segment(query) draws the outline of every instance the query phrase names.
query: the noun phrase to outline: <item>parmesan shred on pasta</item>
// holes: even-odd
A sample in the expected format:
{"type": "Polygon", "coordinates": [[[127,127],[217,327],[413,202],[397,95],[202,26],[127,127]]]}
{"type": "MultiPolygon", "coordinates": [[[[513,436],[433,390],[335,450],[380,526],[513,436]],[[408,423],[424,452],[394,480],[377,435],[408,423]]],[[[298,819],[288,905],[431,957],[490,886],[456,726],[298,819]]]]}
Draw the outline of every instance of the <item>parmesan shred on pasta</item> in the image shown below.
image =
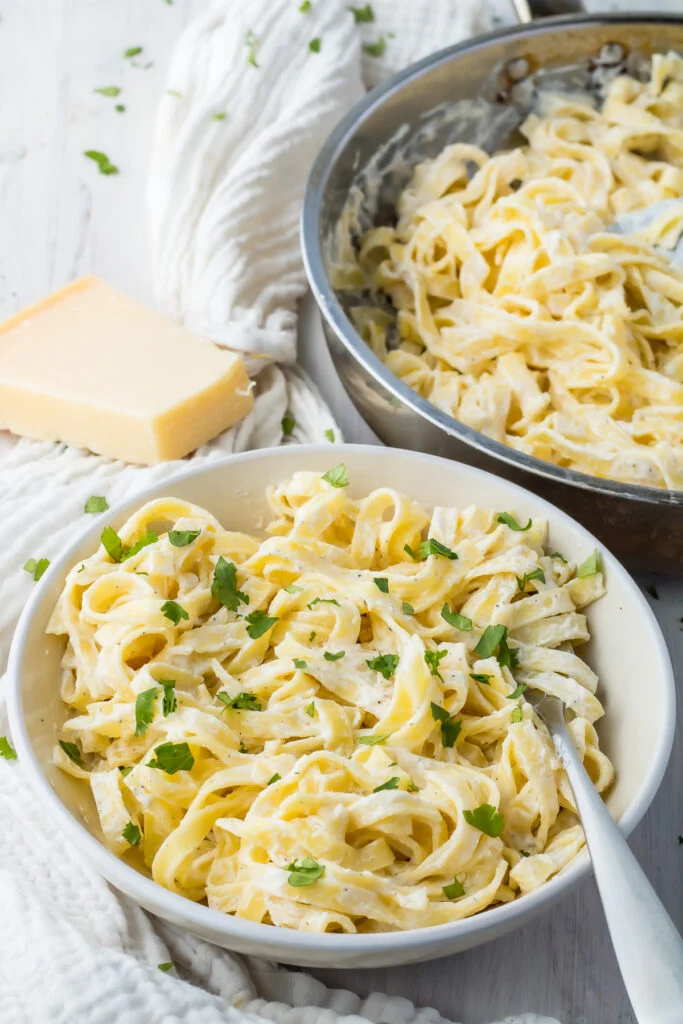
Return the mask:
{"type": "Polygon", "coordinates": [[[672,489],[683,489],[683,270],[670,259],[683,227],[683,60],[673,54],[653,56],[647,82],[623,73],[613,79],[598,110],[589,97],[540,93],[539,113],[531,114],[519,128],[528,144],[492,155],[473,145],[451,144],[439,156],[419,164],[398,203],[396,226],[376,226],[362,237],[357,255],[332,269],[333,282],[341,291],[362,289],[389,299],[398,316],[367,301],[351,310],[357,329],[375,352],[399,378],[443,411],[489,437],[542,460],[606,479],[672,489]],[[655,204],[662,204],[650,219],[636,214],[655,204]]]}
{"type": "Polygon", "coordinates": [[[48,632],[67,637],[61,694],[68,711],[54,755],[57,766],[90,785],[106,844],[169,890],[241,918],[294,929],[353,933],[407,929],[452,922],[530,892],[567,866],[585,845],[569,786],[546,729],[524,695],[528,688],[560,696],[570,710],[572,737],[599,792],[610,786],[614,769],[599,747],[594,723],[602,714],[596,676],[572,648],[590,638],[582,608],[605,593],[599,555],[588,552],[582,565],[545,550],[548,523],[505,509],[436,507],[432,513],[393,490],[381,487],[358,501],[347,495],[345,467],[324,474],[301,472],[267,493],[273,517],[266,539],[225,530],[208,511],[171,497],[150,501],[126,522],[119,535],[107,527],[99,550],[70,571],[48,632]]]}

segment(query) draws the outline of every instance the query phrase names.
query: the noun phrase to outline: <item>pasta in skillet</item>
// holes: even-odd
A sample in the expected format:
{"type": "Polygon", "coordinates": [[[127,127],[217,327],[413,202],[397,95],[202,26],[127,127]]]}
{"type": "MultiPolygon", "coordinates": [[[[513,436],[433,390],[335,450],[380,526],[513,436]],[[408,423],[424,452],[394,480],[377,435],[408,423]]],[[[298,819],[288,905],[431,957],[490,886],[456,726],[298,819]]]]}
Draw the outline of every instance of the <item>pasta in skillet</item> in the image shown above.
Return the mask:
{"type": "Polygon", "coordinates": [[[527,145],[490,155],[474,145],[455,144],[416,167],[412,180],[399,199],[397,225],[376,227],[361,239],[357,260],[347,243],[340,263],[332,268],[333,283],[342,290],[364,288],[389,299],[398,312],[394,337],[394,317],[378,306],[363,304],[351,310],[357,327],[378,357],[403,381],[442,410],[489,437],[541,459],[603,478],[673,489],[683,488],[683,270],[669,259],[683,229],[683,59],[673,54],[653,56],[648,82],[624,74],[614,78],[599,110],[587,98],[541,93],[540,109],[520,126],[527,145]],[[637,213],[659,203],[649,225],[637,213]]]}
{"type": "Polygon", "coordinates": [[[611,785],[613,768],[599,748],[594,723],[601,715],[596,676],[572,649],[589,638],[583,607],[605,592],[597,552],[579,566],[545,550],[547,522],[519,520],[514,510],[438,507],[431,513],[392,489],[380,488],[358,501],[348,496],[343,464],[324,475],[304,471],[268,492],[274,517],[266,540],[225,530],[207,511],[172,497],[151,501],[126,522],[119,535],[106,527],[100,549],[70,572],[48,630],[67,637],[61,695],[70,712],[54,754],[58,767],[90,784],[106,842],[172,891],[248,920],[313,931],[367,932],[414,928],[453,921],[531,891],[568,865],[585,843],[568,784],[544,727],[525,698],[526,687],[560,695],[573,713],[570,731],[599,792],[611,785]]]}

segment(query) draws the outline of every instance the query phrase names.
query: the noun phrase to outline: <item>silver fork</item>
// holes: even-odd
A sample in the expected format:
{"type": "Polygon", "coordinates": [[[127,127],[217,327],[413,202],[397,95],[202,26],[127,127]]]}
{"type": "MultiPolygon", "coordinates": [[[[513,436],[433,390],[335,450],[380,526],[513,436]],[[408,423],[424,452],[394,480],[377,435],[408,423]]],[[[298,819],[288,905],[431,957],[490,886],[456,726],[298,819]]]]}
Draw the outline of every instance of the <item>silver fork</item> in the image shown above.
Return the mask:
{"type": "Polygon", "coordinates": [[[567,774],[584,831],[600,896],[614,948],[626,989],[639,1024],[683,1024],[683,941],[666,911],[595,788],[575,748],[565,721],[564,705],[558,698],[527,690],[525,695],[548,728],[559,758],[567,774]]]}

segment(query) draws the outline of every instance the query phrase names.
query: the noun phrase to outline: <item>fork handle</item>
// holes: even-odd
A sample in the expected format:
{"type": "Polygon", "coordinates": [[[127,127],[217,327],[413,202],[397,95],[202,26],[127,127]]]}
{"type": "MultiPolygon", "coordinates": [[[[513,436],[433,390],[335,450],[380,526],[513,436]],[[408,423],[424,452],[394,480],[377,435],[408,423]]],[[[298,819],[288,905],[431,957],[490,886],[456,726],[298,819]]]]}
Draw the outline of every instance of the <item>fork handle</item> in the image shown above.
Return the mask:
{"type": "Polygon", "coordinates": [[[666,911],[591,781],[575,748],[561,708],[543,716],[550,730],[556,750],[566,772],[575,797],[613,945],[627,992],[639,1024],[683,1024],[683,941],[666,911]]]}

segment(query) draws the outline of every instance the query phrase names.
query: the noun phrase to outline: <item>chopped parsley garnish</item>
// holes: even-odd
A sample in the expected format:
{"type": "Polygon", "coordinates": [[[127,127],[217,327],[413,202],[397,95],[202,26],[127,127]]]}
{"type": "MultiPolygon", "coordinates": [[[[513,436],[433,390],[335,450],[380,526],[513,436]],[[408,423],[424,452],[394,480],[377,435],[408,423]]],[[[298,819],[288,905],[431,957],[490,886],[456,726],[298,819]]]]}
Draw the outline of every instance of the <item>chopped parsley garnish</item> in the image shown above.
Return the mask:
{"type": "Polygon", "coordinates": [[[386,790],[394,790],[398,789],[399,784],[400,780],[399,777],[392,777],[386,782],[378,786],[373,789],[373,793],[375,793],[386,790]]]}
{"type": "Polygon", "coordinates": [[[519,591],[524,591],[527,582],[534,580],[539,580],[545,583],[546,581],[545,575],[542,567],[538,566],[521,577],[516,576],[516,580],[519,591]]]}
{"type": "Polygon", "coordinates": [[[374,12],[372,7],[369,3],[362,7],[357,7],[349,6],[348,10],[353,14],[355,22],[358,24],[363,23],[369,23],[374,21],[374,12]]]}
{"type": "Polygon", "coordinates": [[[315,702],[313,700],[305,709],[307,715],[312,718],[315,716],[315,702]]]}
{"type": "Polygon", "coordinates": [[[282,588],[287,592],[291,594],[299,593],[303,592],[303,588],[296,585],[292,583],[282,588]]]}
{"type": "Polygon", "coordinates": [[[78,747],[75,743],[59,740],[59,745],[64,752],[74,764],[82,768],[86,768],[80,751],[78,747]]]}
{"type": "Polygon", "coordinates": [[[244,754],[248,754],[248,749],[244,743],[243,739],[240,738],[239,747],[239,752],[244,754]]]}
{"type": "Polygon", "coordinates": [[[93,496],[92,496],[87,499],[84,508],[84,512],[96,514],[107,511],[110,507],[105,496],[93,496]]]}
{"type": "Polygon", "coordinates": [[[123,54],[124,58],[130,59],[142,53],[143,48],[140,46],[134,46],[126,49],[123,54]]]}
{"type": "Polygon", "coordinates": [[[168,538],[172,546],[179,548],[187,546],[197,539],[201,532],[201,530],[184,530],[180,531],[176,530],[172,530],[168,532],[168,538]]]}
{"type": "Polygon", "coordinates": [[[6,760],[17,760],[17,755],[16,750],[11,746],[6,736],[0,736],[0,756],[6,760]]]}
{"type": "Polygon", "coordinates": [[[94,150],[87,150],[83,155],[97,164],[100,173],[107,176],[111,175],[115,175],[119,173],[119,169],[115,166],[103,152],[94,150]]]}
{"type": "Polygon", "coordinates": [[[411,616],[415,614],[413,606],[407,601],[402,601],[402,610],[404,614],[411,616]]]}
{"type": "Polygon", "coordinates": [[[333,429],[326,429],[324,432],[324,437],[331,443],[335,443],[335,437],[333,429]]]}
{"type": "Polygon", "coordinates": [[[50,564],[49,558],[41,558],[37,560],[32,558],[27,561],[23,567],[33,578],[35,582],[38,582],[44,574],[50,564]]]}
{"type": "Polygon", "coordinates": [[[411,777],[409,783],[408,788],[408,792],[414,793],[415,792],[419,792],[419,787],[415,785],[415,784],[411,777]]]}
{"type": "Polygon", "coordinates": [[[143,736],[154,719],[154,702],[158,692],[156,686],[138,694],[136,698],[135,707],[135,736],[143,736]]]}
{"type": "Polygon", "coordinates": [[[431,701],[430,705],[432,716],[435,721],[445,722],[451,717],[448,711],[435,703],[431,701]]]}
{"type": "MultiPolygon", "coordinates": [[[[159,970],[163,972],[167,972],[174,968],[174,962],[165,962],[157,965],[159,970]]],[[[169,2],[169,0],[166,1],[169,2]]]]}
{"type": "Polygon", "coordinates": [[[311,631],[309,635],[308,640],[309,642],[313,642],[313,641],[317,635],[315,631],[311,631]]]}
{"type": "Polygon", "coordinates": [[[448,603],[444,603],[441,613],[441,618],[455,628],[465,631],[471,631],[473,627],[472,620],[469,618],[449,609],[448,603]]]}
{"type": "Polygon", "coordinates": [[[108,86],[94,89],[93,91],[98,94],[108,97],[116,97],[121,93],[121,88],[117,86],[108,86]]]}
{"type": "Polygon", "coordinates": [[[127,107],[123,104],[116,104],[114,109],[118,112],[125,112],[126,108],[127,107]]]}
{"type": "Polygon", "coordinates": [[[649,585],[645,588],[648,594],[654,598],[654,599],[659,600],[659,595],[657,590],[654,584],[649,585]]]}
{"type": "Polygon", "coordinates": [[[310,885],[314,883],[324,875],[325,870],[325,866],[318,863],[311,857],[307,856],[300,863],[296,860],[290,863],[286,869],[289,873],[288,880],[288,884],[294,887],[301,887],[310,885]]]}
{"type": "Polygon", "coordinates": [[[267,785],[269,786],[281,780],[282,776],[278,773],[276,773],[268,780],[267,785]]]}
{"type": "Polygon", "coordinates": [[[530,517],[527,524],[523,526],[508,512],[498,513],[497,520],[498,522],[508,526],[512,531],[524,532],[528,531],[532,525],[532,520],[530,517]]]}
{"type": "Polygon", "coordinates": [[[367,666],[372,670],[379,672],[388,681],[394,674],[399,662],[399,656],[395,654],[385,654],[379,655],[375,658],[366,661],[367,666]]]}
{"type": "Polygon", "coordinates": [[[504,818],[492,805],[485,803],[472,810],[464,810],[463,815],[466,821],[471,825],[483,833],[493,838],[499,837],[504,827],[504,818]]]}
{"type": "Polygon", "coordinates": [[[119,770],[123,778],[127,777],[133,770],[133,766],[119,766],[119,770]]]}
{"type": "Polygon", "coordinates": [[[325,652],[323,656],[326,661],[330,662],[335,662],[339,660],[345,656],[346,651],[340,651],[335,653],[329,652],[325,652]]]}
{"type": "Polygon", "coordinates": [[[259,44],[259,41],[252,30],[249,30],[246,35],[245,40],[247,48],[247,63],[255,68],[259,67],[256,57],[257,48],[259,44]]]}
{"type": "Polygon", "coordinates": [[[452,900],[464,896],[465,892],[463,885],[456,877],[452,883],[443,887],[444,894],[448,900],[452,900]]]}
{"type": "Polygon", "coordinates": [[[170,89],[165,90],[168,94],[178,98],[182,98],[182,93],[176,90],[170,89]]]}
{"type": "Polygon", "coordinates": [[[490,679],[493,677],[489,674],[470,673],[470,677],[481,684],[490,685],[490,679]]]}
{"type": "Polygon", "coordinates": [[[189,613],[179,604],[172,600],[167,600],[162,604],[161,609],[162,614],[177,626],[181,620],[189,620],[189,613]]]}
{"type": "Polygon", "coordinates": [[[520,723],[523,719],[523,714],[522,707],[518,705],[512,710],[511,717],[511,722],[516,723],[520,723]]]}
{"type": "Polygon", "coordinates": [[[224,110],[220,112],[216,112],[212,114],[212,119],[216,121],[222,121],[226,119],[228,115],[224,110]]]}
{"type": "Polygon", "coordinates": [[[305,670],[308,666],[306,661],[298,658],[294,658],[293,663],[296,668],[301,670],[305,670]]]}
{"type": "Polygon", "coordinates": [[[529,852],[528,852],[524,850],[519,850],[521,851],[518,851],[521,857],[526,858],[530,856],[529,852]]]}
{"type": "Polygon", "coordinates": [[[321,49],[321,39],[318,37],[309,40],[309,50],[314,53],[319,53],[321,49]]]}
{"type": "Polygon", "coordinates": [[[258,639],[271,629],[279,619],[276,617],[268,616],[263,610],[257,610],[245,617],[245,621],[248,623],[247,628],[247,632],[250,638],[254,640],[258,639]]]}
{"type": "Polygon", "coordinates": [[[424,658],[425,662],[430,669],[431,674],[437,677],[443,681],[439,671],[439,663],[447,655],[448,651],[440,651],[425,651],[424,658]]]}
{"type": "Polygon", "coordinates": [[[281,422],[282,430],[284,436],[291,436],[293,432],[295,425],[295,419],[292,417],[286,416],[283,417],[281,422]]]}
{"type": "Polygon", "coordinates": [[[138,845],[142,837],[141,831],[139,827],[129,820],[122,832],[122,836],[132,848],[138,845]]]}
{"type": "Polygon", "coordinates": [[[379,58],[384,55],[386,48],[386,39],[382,36],[373,43],[367,43],[363,45],[363,51],[372,57],[379,58]]]}
{"type": "Polygon", "coordinates": [[[576,572],[576,578],[582,578],[592,576],[602,571],[601,556],[597,549],[579,565],[576,572]]]}
{"type": "Polygon", "coordinates": [[[424,559],[431,555],[442,557],[452,560],[457,560],[458,554],[453,551],[434,538],[430,538],[425,541],[421,542],[419,546],[419,558],[424,559]]]}
{"type": "Polygon", "coordinates": [[[327,603],[335,605],[338,607],[342,607],[336,599],[316,597],[312,601],[308,603],[307,608],[310,610],[316,605],[320,603],[327,603]]]}
{"type": "Polygon", "coordinates": [[[373,581],[380,592],[387,594],[389,593],[389,583],[387,578],[383,577],[374,577],[373,581]]]}
{"type": "Polygon", "coordinates": [[[163,717],[166,717],[177,710],[177,697],[175,691],[175,680],[158,680],[159,683],[163,688],[164,693],[162,703],[162,709],[163,717]]]}
{"type": "Polygon", "coordinates": [[[303,0],[298,9],[302,13],[306,13],[310,12],[312,5],[312,0],[303,0]]]}
{"type": "Polygon", "coordinates": [[[334,487],[339,488],[348,486],[349,481],[347,469],[343,462],[334,467],[330,470],[323,474],[322,479],[334,487]]]}
{"type": "Polygon", "coordinates": [[[242,691],[234,697],[230,697],[228,693],[224,691],[219,691],[216,696],[219,701],[227,708],[236,710],[261,711],[263,706],[255,694],[248,692],[242,691]]]}
{"type": "Polygon", "coordinates": [[[497,651],[496,657],[501,666],[515,667],[518,662],[518,653],[516,649],[510,649],[507,643],[508,631],[507,626],[498,624],[487,626],[474,649],[474,653],[478,654],[481,658],[488,658],[497,651]]]}
{"type": "Polygon", "coordinates": [[[523,695],[527,688],[527,684],[523,683],[519,683],[513,691],[513,692],[507,695],[507,699],[514,700],[518,698],[523,695]]]}
{"type": "Polygon", "coordinates": [[[136,542],[131,546],[124,545],[121,539],[117,533],[110,525],[104,528],[101,537],[101,542],[108,554],[116,562],[122,562],[136,554],[145,547],[155,543],[158,539],[158,535],[153,531],[149,530],[136,542]]]}
{"type": "Polygon", "coordinates": [[[384,735],[369,734],[358,738],[358,745],[373,746],[385,743],[389,738],[390,734],[384,735]]]}
{"type": "Polygon", "coordinates": [[[551,558],[560,560],[564,564],[568,564],[568,561],[560,552],[556,551],[550,554],[551,558]]]}
{"type": "Polygon", "coordinates": [[[212,596],[218,599],[220,603],[231,611],[236,612],[240,603],[249,605],[249,596],[237,589],[237,566],[220,556],[216,565],[211,590],[212,596]]]}
{"type": "Polygon", "coordinates": [[[452,748],[461,730],[462,722],[454,719],[446,709],[431,701],[430,706],[433,719],[441,723],[441,733],[442,745],[446,748],[452,748]]]}
{"type": "Polygon", "coordinates": [[[171,776],[181,770],[191,770],[194,765],[194,757],[187,742],[176,743],[168,742],[154,748],[155,757],[148,762],[148,766],[163,771],[171,776]]]}

